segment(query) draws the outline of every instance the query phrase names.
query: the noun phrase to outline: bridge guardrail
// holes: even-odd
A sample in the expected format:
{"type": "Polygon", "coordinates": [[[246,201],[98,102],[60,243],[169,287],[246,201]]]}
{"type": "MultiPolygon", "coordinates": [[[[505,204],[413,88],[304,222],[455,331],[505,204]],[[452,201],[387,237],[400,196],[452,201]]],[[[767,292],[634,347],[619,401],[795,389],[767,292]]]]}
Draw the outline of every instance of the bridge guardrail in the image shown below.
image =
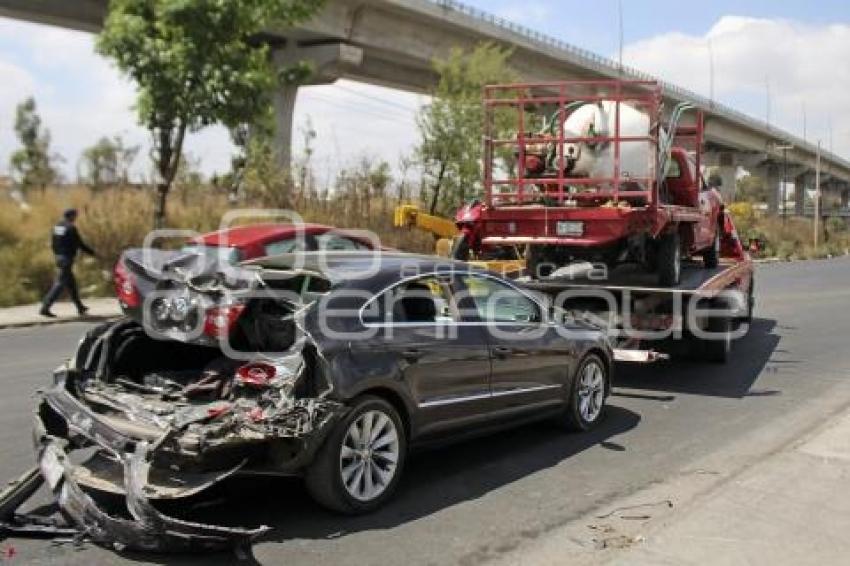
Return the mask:
{"type": "MultiPolygon", "coordinates": [[[[816,153],[816,145],[788,132],[774,128],[768,123],[757,120],[735,109],[679,86],[657,78],[648,73],[626,65],[621,65],[611,59],[498,16],[455,0],[426,0],[446,10],[452,10],[519,35],[546,46],[555,48],[603,67],[609,72],[622,73],[636,79],[657,81],[667,92],[710,111],[736,120],[785,142],[806,149],[812,153],[816,153]]],[[[850,162],[822,148],[822,158],[835,162],[850,170],[850,162]]]]}

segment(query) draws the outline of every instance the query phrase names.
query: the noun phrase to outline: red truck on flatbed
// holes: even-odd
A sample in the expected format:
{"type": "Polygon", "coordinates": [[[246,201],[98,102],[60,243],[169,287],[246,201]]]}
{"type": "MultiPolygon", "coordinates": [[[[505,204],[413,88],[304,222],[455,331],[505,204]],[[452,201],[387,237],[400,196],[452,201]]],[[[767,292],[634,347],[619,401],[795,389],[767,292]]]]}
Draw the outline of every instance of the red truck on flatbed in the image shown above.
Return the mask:
{"type": "Polygon", "coordinates": [[[524,246],[528,272],[535,278],[544,278],[559,268],[580,260],[598,261],[610,267],[633,262],[656,274],[659,286],[675,286],[680,282],[682,262],[695,255],[701,256],[706,269],[717,267],[724,206],[717,190],[705,183],[701,173],[704,116],[698,110],[692,125],[679,124],[689,105],[678,105],[664,122],[661,91],[657,83],[648,81],[572,81],[488,86],[484,92],[484,200],[464,207],[456,217],[464,238],[454,248],[459,259],[491,247],[524,246]],[[505,135],[503,124],[510,115],[516,115],[516,135],[505,135]],[[533,125],[543,119],[542,129],[533,125]]]}

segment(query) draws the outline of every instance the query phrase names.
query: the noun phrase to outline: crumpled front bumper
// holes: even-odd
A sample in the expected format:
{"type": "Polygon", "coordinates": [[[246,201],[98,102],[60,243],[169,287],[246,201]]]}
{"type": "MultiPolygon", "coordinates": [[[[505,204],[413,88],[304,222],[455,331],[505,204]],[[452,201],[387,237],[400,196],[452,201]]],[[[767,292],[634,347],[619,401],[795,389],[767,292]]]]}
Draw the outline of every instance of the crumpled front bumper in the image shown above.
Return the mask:
{"type": "MultiPolygon", "coordinates": [[[[161,552],[205,551],[249,547],[253,540],[270,529],[264,526],[252,529],[226,527],[185,521],[164,515],[151,504],[148,495],[150,488],[148,481],[150,466],[149,454],[156,446],[127,437],[111,427],[75,398],[61,384],[44,394],[35,415],[34,440],[40,472],[55,496],[63,516],[84,536],[96,542],[135,550],[161,552]],[[83,438],[111,455],[123,466],[127,509],[132,519],[114,516],[101,508],[83,489],[75,477],[75,467],[68,454],[83,438]]],[[[212,478],[210,485],[236,470],[212,478]]],[[[24,482],[21,489],[32,486],[24,482]]]]}

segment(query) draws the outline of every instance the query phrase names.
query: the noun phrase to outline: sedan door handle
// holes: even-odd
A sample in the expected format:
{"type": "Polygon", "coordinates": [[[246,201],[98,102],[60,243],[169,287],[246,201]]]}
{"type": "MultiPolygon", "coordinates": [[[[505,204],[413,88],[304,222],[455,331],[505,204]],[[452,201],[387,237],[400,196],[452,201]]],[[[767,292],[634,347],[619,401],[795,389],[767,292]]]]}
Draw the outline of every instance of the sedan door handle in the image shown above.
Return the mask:
{"type": "Polygon", "coordinates": [[[420,349],[407,349],[402,352],[402,357],[407,361],[411,363],[418,361],[422,357],[423,353],[420,349]]]}
{"type": "Polygon", "coordinates": [[[503,359],[509,357],[513,352],[512,348],[502,346],[494,347],[494,353],[497,358],[503,359]]]}

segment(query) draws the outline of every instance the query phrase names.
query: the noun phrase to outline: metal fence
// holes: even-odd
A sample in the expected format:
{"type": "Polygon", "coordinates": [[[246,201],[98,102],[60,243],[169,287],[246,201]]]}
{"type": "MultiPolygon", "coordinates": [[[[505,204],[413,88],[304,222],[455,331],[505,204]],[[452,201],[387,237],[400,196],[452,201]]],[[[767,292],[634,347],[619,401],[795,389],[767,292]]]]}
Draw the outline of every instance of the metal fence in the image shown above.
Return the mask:
{"type": "MultiPolygon", "coordinates": [[[[527,40],[537,44],[564,52],[585,65],[599,68],[604,74],[615,75],[621,73],[625,78],[657,81],[662,87],[667,95],[680,100],[690,102],[704,109],[728,119],[742,123],[783,143],[789,143],[799,148],[804,148],[815,154],[817,146],[791,133],[771,127],[769,123],[757,120],[735,109],[673,84],[659,79],[647,73],[631,67],[619,64],[611,59],[532,29],[454,0],[427,0],[443,9],[447,13],[458,13],[518,35],[527,40]]],[[[822,149],[822,158],[835,162],[846,168],[850,168],[850,162],[832,153],[822,149]]]]}

